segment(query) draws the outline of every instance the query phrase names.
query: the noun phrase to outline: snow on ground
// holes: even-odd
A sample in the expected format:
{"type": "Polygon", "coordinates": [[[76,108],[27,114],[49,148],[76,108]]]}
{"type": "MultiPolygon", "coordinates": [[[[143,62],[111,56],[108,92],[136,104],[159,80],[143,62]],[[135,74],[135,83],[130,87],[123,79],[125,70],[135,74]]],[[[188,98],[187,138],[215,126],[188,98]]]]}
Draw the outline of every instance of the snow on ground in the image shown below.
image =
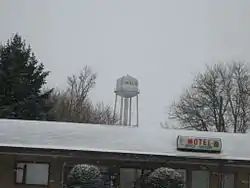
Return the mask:
{"type": "Polygon", "coordinates": [[[157,155],[176,156],[203,157],[208,158],[221,159],[250,160],[250,148],[246,146],[250,141],[250,134],[245,134],[220,133],[212,132],[202,132],[181,130],[165,129],[158,129],[153,126],[149,128],[142,128],[144,127],[134,128],[117,126],[105,125],[81,124],[69,123],[53,122],[25,121],[0,119],[0,146],[12,146],[59,149],[80,150],[95,151],[118,152],[128,153],[147,154],[157,155]],[[176,140],[178,135],[187,136],[222,138],[222,152],[218,154],[176,151],[176,140]]]}

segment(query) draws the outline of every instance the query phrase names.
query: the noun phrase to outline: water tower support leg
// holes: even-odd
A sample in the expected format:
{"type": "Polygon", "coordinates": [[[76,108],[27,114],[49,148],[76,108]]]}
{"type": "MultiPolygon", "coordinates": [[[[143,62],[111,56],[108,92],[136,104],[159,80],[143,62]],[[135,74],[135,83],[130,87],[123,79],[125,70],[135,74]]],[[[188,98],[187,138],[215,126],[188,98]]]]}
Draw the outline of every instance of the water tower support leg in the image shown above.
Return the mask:
{"type": "Polygon", "coordinates": [[[129,105],[129,126],[131,126],[131,122],[132,108],[132,97],[130,97],[129,100],[130,104],[129,105]]]}
{"type": "Polygon", "coordinates": [[[120,125],[122,125],[122,121],[123,111],[123,97],[121,97],[121,101],[120,114],[120,125]]]}
{"type": "Polygon", "coordinates": [[[114,125],[115,122],[116,114],[117,100],[117,94],[115,94],[115,100],[114,109],[112,122],[114,125]]]}
{"type": "Polygon", "coordinates": [[[136,99],[136,103],[137,117],[137,123],[136,125],[138,128],[139,124],[139,104],[138,106],[139,103],[138,98],[139,98],[137,94],[136,99]]]}
{"type": "Polygon", "coordinates": [[[129,103],[128,98],[125,98],[124,101],[124,125],[127,126],[128,124],[128,117],[129,107],[129,103]]]}

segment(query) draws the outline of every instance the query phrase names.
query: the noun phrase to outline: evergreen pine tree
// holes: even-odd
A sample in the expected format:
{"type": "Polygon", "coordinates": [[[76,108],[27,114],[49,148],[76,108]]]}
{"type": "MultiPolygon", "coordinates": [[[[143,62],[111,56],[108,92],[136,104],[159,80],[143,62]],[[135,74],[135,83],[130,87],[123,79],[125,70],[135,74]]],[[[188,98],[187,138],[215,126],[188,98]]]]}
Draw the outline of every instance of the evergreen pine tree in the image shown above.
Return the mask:
{"type": "Polygon", "coordinates": [[[53,105],[48,104],[48,98],[52,91],[52,89],[42,93],[42,87],[46,82],[46,78],[50,73],[44,70],[44,65],[38,62],[37,58],[35,56],[31,51],[31,47],[26,45],[25,41],[16,33],[8,42],[0,47],[0,118],[22,119],[33,120],[45,120],[49,119],[49,112],[52,106],[53,105]]]}

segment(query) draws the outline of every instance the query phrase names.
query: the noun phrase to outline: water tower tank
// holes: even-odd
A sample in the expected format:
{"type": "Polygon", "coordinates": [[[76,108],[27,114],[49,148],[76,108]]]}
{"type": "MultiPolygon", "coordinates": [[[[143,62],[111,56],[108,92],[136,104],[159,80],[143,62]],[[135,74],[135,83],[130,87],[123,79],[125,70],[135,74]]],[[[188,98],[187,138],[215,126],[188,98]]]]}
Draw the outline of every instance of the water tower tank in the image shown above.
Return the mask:
{"type": "Polygon", "coordinates": [[[138,80],[128,75],[126,76],[124,76],[118,79],[117,78],[116,90],[116,94],[120,96],[125,98],[129,98],[137,96],[139,93],[139,87],[138,80]]]}

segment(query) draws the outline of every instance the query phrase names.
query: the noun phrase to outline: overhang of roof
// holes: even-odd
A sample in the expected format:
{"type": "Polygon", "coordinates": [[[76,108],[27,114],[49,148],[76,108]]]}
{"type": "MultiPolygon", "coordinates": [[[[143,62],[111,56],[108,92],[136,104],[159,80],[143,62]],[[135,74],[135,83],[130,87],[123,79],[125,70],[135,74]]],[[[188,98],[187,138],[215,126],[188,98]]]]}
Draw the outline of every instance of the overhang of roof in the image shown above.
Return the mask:
{"type": "Polygon", "coordinates": [[[180,157],[152,155],[143,154],[125,153],[112,152],[98,151],[85,151],[57,149],[32,148],[22,147],[12,147],[2,146],[0,149],[0,154],[27,156],[51,157],[55,158],[74,159],[80,159],[92,161],[111,161],[116,164],[121,163],[131,163],[141,165],[139,164],[170,165],[176,165],[174,164],[185,165],[189,164],[198,165],[205,165],[222,166],[226,165],[241,166],[245,167],[250,165],[250,161],[240,160],[228,160],[209,158],[185,157],[182,156],[180,157]]]}
{"type": "Polygon", "coordinates": [[[0,147],[30,148],[30,150],[57,151],[63,152],[76,151],[74,152],[105,153],[116,154],[117,156],[144,156],[150,160],[150,156],[155,156],[154,160],[161,159],[161,160],[183,158],[192,159],[234,161],[250,161],[250,148],[244,146],[250,142],[250,138],[249,134],[240,134],[192,131],[164,129],[155,127],[147,128],[135,128],[106,125],[100,125],[56,122],[36,121],[12,120],[0,119],[0,147]],[[188,152],[178,151],[176,148],[176,140],[178,135],[186,136],[220,138],[222,141],[222,151],[218,154],[210,153],[188,152]]]}

